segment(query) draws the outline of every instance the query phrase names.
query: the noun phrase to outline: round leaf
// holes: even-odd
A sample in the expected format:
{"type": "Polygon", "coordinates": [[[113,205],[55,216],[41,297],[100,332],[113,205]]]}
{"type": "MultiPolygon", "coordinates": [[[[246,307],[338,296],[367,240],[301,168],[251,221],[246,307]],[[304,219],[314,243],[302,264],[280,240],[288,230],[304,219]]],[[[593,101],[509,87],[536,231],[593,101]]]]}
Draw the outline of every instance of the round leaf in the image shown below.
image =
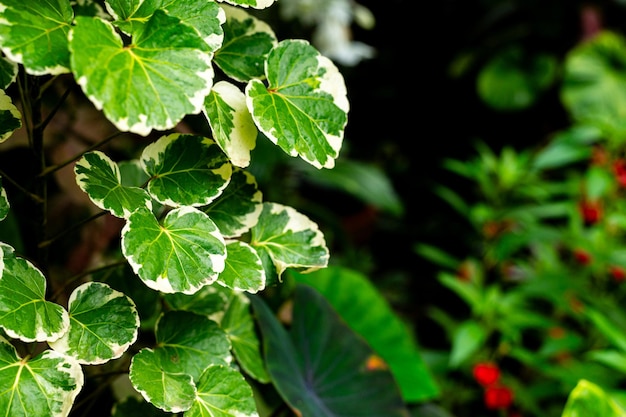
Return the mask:
{"type": "Polygon", "coordinates": [[[219,275],[217,282],[226,287],[239,291],[246,291],[251,293],[255,293],[261,290],[265,287],[265,274],[261,260],[255,250],[249,244],[239,241],[234,241],[227,244],[227,254],[225,270],[219,275]]]}
{"type": "Polygon", "coordinates": [[[75,166],[76,182],[82,190],[86,192],[94,204],[102,209],[110,211],[114,216],[126,218],[139,207],[145,207],[152,208],[151,199],[147,192],[141,188],[124,186],[121,183],[121,178],[119,166],[102,152],[97,151],[85,153],[75,166]]]}
{"type": "Polygon", "coordinates": [[[13,133],[16,130],[22,126],[21,119],[21,115],[16,106],[12,102],[10,97],[2,90],[0,90],[0,143],[6,141],[13,133]]]}
{"type": "Polygon", "coordinates": [[[96,282],[88,282],[76,288],[69,297],[70,330],[62,338],[48,344],[55,350],[75,358],[80,364],[101,364],[121,356],[136,339],[139,325],[139,317],[133,301],[123,294],[112,289],[107,284],[96,282]]]}
{"type": "Polygon", "coordinates": [[[143,396],[145,400],[151,403],[155,406],[165,411],[175,413],[185,411],[191,407],[196,396],[196,388],[190,375],[184,373],[167,371],[167,366],[163,366],[161,362],[162,356],[156,354],[153,350],[145,348],[133,357],[130,365],[129,376],[133,387],[143,396]]]}
{"type": "Polygon", "coordinates": [[[197,386],[198,393],[197,398],[190,410],[185,413],[185,417],[258,417],[256,406],[252,390],[241,374],[234,369],[223,366],[216,365],[208,367],[199,380],[197,386]]]}
{"type": "Polygon", "coordinates": [[[307,272],[328,266],[329,253],[323,235],[319,229],[318,225],[302,214],[290,207],[266,202],[258,222],[251,230],[251,245],[258,251],[264,252],[271,258],[279,277],[286,268],[291,267],[307,272]]]}
{"type": "Polygon", "coordinates": [[[225,265],[226,249],[224,240],[214,223],[207,215],[192,207],[183,207],[169,212],[161,225],[148,209],[139,209],[129,217],[122,231],[122,249],[124,254],[134,271],[148,287],[165,293],[180,292],[192,294],[202,287],[215,281],[219,273],[223,271],[225,265]]]}
{"type": "Polygon", "coordinates": [[[0,327],[4,329],[8,336],[19,339],[25,342],[35,342],[52,341],[58,338],[66,332],[69,326],[69,317],[67,311],[57,304],[45,300],[46,288],[46,280],[40,270],[27,260],[16,256],[10,246],[0,243],[0,249],[3,253],[0,264],[3,268],[0,277],[0,327]]]}
{"type": "Polygon", "coordinates": [[[4,416],[17,417],[63,417],[68,416],[75,399],[82,388],[84,382],[84,378],[81,367],[76,361],[52,350],[47,350],[36,357],[27,361],[19,357],[14,347],[7,341],[0,337],[0,394],[0,414],[4,416]]]}
{"type": "Polygon", "coordinates": [[[36,75],[68,73],[70,67],[69,62],[68,35],[74,14],[69,1],[65,0],[58,0],[41,2],[14,0],[0,0],[0,43],[2,50],[11,60],[23,64],[26,71],[36,75]]]}
{"type": "Polygon", "coordinates": [[[221,194],[228,184],[232,173],[232,166],[225,155],[213,140],[196,135],[182,134],[172,134],[163,137],[143,150],[141,160],[142,166],[151,178],[148,187],[148,192],[158,201],[169,206],[200,206],[208,204],[221,194]]]}
{"type": "Polygon", "coordinates": [[[274,143],[284,150],[288,155],[300,157],[317,168],[332,168],[341,148],[349,107],[344,80],[335,65],[304,40],[284,40],[271,50],[266,61],[265,70],[269,86],[267,87],[259,80],[251,80],[246,87],[247,105],[258,128],[274,143]]]}
{"type": "Polygon", "coordinates": [[[212,85],[213,73],[210,53],[205,51],[206,44],[192,27],[182,24],[179,19],[158,9],[141,30],[133,37],[131,45],[125,46],[111,23],[101,19],[78,16],[71,32],[70,41],[72,71],[87,96],[121,130],[146,135],[153,129],[164,130],[174,127],[186,114],[199,113],[212,85]]]}

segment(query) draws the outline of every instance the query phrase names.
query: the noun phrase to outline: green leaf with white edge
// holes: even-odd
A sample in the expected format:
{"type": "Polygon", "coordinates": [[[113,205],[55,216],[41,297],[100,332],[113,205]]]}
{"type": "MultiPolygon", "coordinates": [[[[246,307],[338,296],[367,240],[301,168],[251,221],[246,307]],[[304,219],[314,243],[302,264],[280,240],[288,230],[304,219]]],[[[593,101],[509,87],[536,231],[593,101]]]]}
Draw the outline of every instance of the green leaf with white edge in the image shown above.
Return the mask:
{"type": "Polygon", "coordinates": [[[237,370],[223,366],[217,365],[209,367],[205,370],[197,384],[197,397],[192,407],[185,413],[185,417],[258,417],[256,406],[252,390],[241,374],[237,370]]]}
{"type": "Polygon", "coordinates": [[[224,2],[236,6],[240,6],[245,8],[249,7],[257,9],[263,9],[268,7],[272,5],[276,0],[217,0],[220,2],[224,2]]]}
{"type": "Polygon", "coordinates": [[[75,360],[52,350],[46,350],[35,357],[28,360],[20,358],[15,348],[4,338],[0,337],[0,385],[2,389],[0,393],[0,414],[9,417],[65,417],[69,415],[73,404],[84,383],[84,377],[81,367],[75,360]]]}
{"type": "Polygon", "coordinates": [[[297,282],[306,284],[318,290],[346,322],[351,329],[363,337],[372,348],[388,366],[396,381],[406,402],[421,402],[438,397],[439,391],[434,380],[421,356],[416,340],[408,325],[401,320],[367,277],[358,272],[345,268],[331,266],[309,274],[290,273],[297,282]]]}
{"type": "Polygon", "coordinates": [[[291,156],[299,156],[305,161],[318,168],[332,168],[341,148],[349,109],[346,88],[343,77],[331,60],[323,56],[305,40],[296,40],[288,39],[281,42],[270,51],[266,61],[265,70],[268,86],[261,81],[253,79],[247,85],[245,90],[248,107],[257,126],[271,141],[291,156]]]}
{"type": "Polygon", "coordinates": [[[119,358],[137,338],[140,321],[134,302],[124,294],[114,290],[105,283],[95,282],[87,282],[76,288],[71,294],[68,302],[70,319],[70,327],[68,332],[55,341],[49,343],[50,347],[59,352],[73,357],[81,364],[95,365],[105,363],[112,359],[119,358]]]}
{"type": "Polygon", "coordinates": [[[122,231],[122,250],[133,270],[148,287],[165,293],[180,292],[192,294],[204,286],[214,282],[225,267],[226,249],[224,239],[213,222],[207,215],[192,207],[182,207],[169,212],[161,225],[149,209],[141,208],[130,215],[122,231]]]}
{"type": "Polygon", "coordinates": [[[234,85],[225,81],[221,81],[215,84],[210,94],[206,97],[203,111],[213,132],[213,138],[235,166],[245,168],[250,164],[250,151],[255,148],[258,131],[246,106],[245,95],[234,85]]]}
{"type": "Polygon", "coordinates": [[[216,322],[204,316],[184,311],[169,311],[159,317],[156,326],[156,337],[157,345],[154,349],[154,357],[158,359],[158,363],[166,372],[189,374],[196,382],[204,370],[210,365],[229,365],[232,361],[232,356],[230,352],[231,344],[226,334],[216,322]]]}
{"type": "Polygon", "coordinates": [[[127,33],[131,35],[140,31],[152,15],[158,10],[164,10],[169,15],[180,19],[182,23],[194,28],[212,52],[221,47],[224,36],[222,25],[225,21],[225,13],[216,2],[209,0],[191,0],[181,1],[163,0],[141,1],[125,1],[109,0],[106,5],[115,19],[114,24],[127,33]]]}
{"type": "Polygon", "coordinates": [[[117,164],[101,151],[93,151],[84,154],[82,158],[77,162],[74,168],[77,184],[89,197],[94,204],[101,209],[110,211],[115,217],[126,218],[139,207],[146,207],[152,210],[152,201],[150,195],[143,189],[136,187],[122,186],[120,170],[117,164]]]}
{"type": "Polygon", "coordinates": [[[2,90],[0,90],[0,143],[6,141],[13,133],[16,130],[22,126],[21,115],[18,109],[12,102],[11,98],[2,90]]]}
{"type": "Polygon", "coordinates": [[[241,8],[223,5],[226,15],[226,21],[224,25],[224,45],[215,53],[214,62],[228,77],[240,82],[247,82],[252,79],[265,79],[264,66],[267,55],[272,48],[277,45],[277,39],[275,33],[269,25],[253,16],[241,8]]]}
{"type": "Polygon", "coordinates": [[[569,395],[561,417],[622,417],[626,416],[626,411],[600,386],[582,378],[576,385],[569,395]]]}
{"type": "Polygon", "coordinates": [[[175,133],[162,137],[145,148],[141,157],[142,166],[151,178],[148,185],[148,192],[158,201],[163,204],[174,207],[187,206],[200,206],[207,205],[220,195],[229,183],[233,167],[218,145],[211,139],[196,135],[175,133]]]}
{"type": "Polygon", "coordinates": [[[146,135],[153,129],[164,130],[172,128],[186,115],[199,113],[212,86],[214,74],[211,61],[212,53],[205,51],[206,44],[192,27],[182,24],[179,19],[158,9],[139,32],[133,35],[132,44],[126,47],[112,24],[102,19],[77,16],[70,34],[71,66],[75,77],[85,93],[98,109],[102,109],[107,118],[121,130],[146,135]]]}
{"type": "Polygon", "coordinates": [[[224,237],[238,237],[249,231],[251,227],[257,223],[263,208],[262,193],[258,188],[256,180],[252,174],[236,167],[233,171],[230,182],[226,188],[216,200],[206,207],[202,208],[202,211],[209,215],[218,227],[224,237]]]}
{"type": "Polygon", "coordinates": [[[366,417],[409,417],[395,381],[378,356],[365,341],[351,330],[321,294],[309,286],[299,283],[295,289],[293,317],[289,333],[281,324],[264,301],[259,296],[251,296],[251,301],[263,335],[264,353],[269,373],[280,395],[299,416],[317,416],[324,409],[324,416],[335,417],[361,416],[366,417]]]}
{"type": "Polygon", "coordinates": [[[218,277],[217,283],[237,291],[245,291],[251,293],[255,293],[265,288],[265,272],[260,258],[255,249],[245,242],[241,241],[233,241],[226,244],[227,255],[225,267],[218,277]]]}
{"type": "MultiPolygon", "coordinates": [[[[0,175],[0,221],[4,220],[8,214],[9,213],[10,205],[6,191],[2,185],[2,178],[0,175]]],[[[0,263],[0,277],[2,273],[2,266],[0,263]]]]}
{"type": "Polygon", "coordinates": [[[305,272],[313,271],[327,266],[329,258],[329,252],[324,237],[317,224],[291,207],[275,203],[265,202],[258,222],[251,230],[251,244],[255,250],[264,252],[268,255],[275,267],[279,277],[285,269],[290,267],[305,272]]]}
{"type": "Polygon", "coordinates": [[[164,299],[171,309],[187,311],[206,316],[213,319],[220,320],[228,302],[227,289],[219,286],[211,285],[207,285],[192,295],[180,293],[164,294],[164,299]]]}
{"type": "Polygon", "coordinates": [[[259,339],[256,332],[249,300],[243,293],[231,291],[229,301],[219,325],[227,334],[232,345],[232,349],[237,362],[244,371],[253,378],[265,384],[270,381],[262,356],[259,339]]]}
{"type": "Polygon", "coordinates": [[[186,411],[192,406],[197,394],[197,390],[191,375],[175,371],[168,371],[168,363],[161,364],[162,355],[158,355],[152,349],[144,348],[132,358],[129,373],[130,380],[133,386],[143,397],[147,401],[162,410],[173,413],[186,411]]]}
{"type": "Polygon", "coordinates": [[[0,328],[4,329],[9,337],[16,338],[26,342],[40,342],[57,340],[69,329],[69,314],[61,305],[46,301],[46,279],[40,270],[27,260],[16,256],[10,246],[0,242],[0,249],[3,253],[2,260],[3,268],[0,277],[0,328]]]}
{"type": "Polygon", "coordinates": [[[7,57],[13,61],[22,64],[27,72],[34,75],[57,74],[70,72],[70,55],[68,47],[68,35],[74,14],[69,0],[53,0],[42,2],[26,2],[19,0],[0,0],[0,43],[2,50],[7,57]]]}
{"type": "Polygon", "coordinates": [[[4,57],[0,57],[0,89],[6,89],[10,85],[15,82],[17,77],[18,71],[18,64],[4,57]]]}

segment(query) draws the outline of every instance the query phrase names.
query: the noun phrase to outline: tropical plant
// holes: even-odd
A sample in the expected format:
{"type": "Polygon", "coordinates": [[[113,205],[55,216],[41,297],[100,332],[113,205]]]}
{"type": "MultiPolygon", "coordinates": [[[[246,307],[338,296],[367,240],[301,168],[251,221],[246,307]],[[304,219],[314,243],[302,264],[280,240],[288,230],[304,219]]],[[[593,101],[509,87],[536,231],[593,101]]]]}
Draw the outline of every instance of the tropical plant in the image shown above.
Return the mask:
{"type": "Polygon", "coordinates": [[[343,269],[328,268],[330,255],[324,234],[316,222],[290,205],[266,200],[253,172],[257,141],[273,145],[272,151],[298,159],[314,170],[303,170],[311,177],[333,168],[341,150],[349,106],[345,84],[337,67],[304,39],[278,40],[270,26],[254,14],[272,5],[274,0],[176,0],[36,1],[0,0],[1,141],[7,156],[0,168],[0,329],[0,413],[7,416],[128,415],[242,416],[273,415],[331,416],[362,415],[406,416],[408,403],[424,401],[438,394],[409,331],[362,276],[343,269]],[[362,314],[348,308],[357,287],[368,293],[364,307],[380,322],[364,321],[362,314]],[[332,289],[346,280],[354,286],[337,293],[332,289]],[[330,271],[309,281],[319,269],[330,271]],[[12,158],[27,148],[27,158],[12,158]]]}

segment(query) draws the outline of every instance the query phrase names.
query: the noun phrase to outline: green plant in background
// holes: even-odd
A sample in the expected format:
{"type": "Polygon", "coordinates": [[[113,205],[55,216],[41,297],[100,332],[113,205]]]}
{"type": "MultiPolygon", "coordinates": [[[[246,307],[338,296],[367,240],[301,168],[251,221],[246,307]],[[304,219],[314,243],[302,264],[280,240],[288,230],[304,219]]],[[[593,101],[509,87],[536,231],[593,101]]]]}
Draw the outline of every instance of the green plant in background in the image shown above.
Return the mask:
{"type": "MultiPolygon", "coordinates": [[[[1,141],[30,149],[24,164],[35,168],[22,182],[0,166],[0,231],[0,412],[10,417],[92,415],[102,400],[102,415],[254,416],[259,415],[345,416],[350,415],[407,416],[408,405],[434,398],[439,392],[421,360],[411,332],[363,277],[347,269],[329,267],[330,251],[318,223],[293,207],[265,199],[253,173],[257,139],[315,169],[302,171],[322,182],[367,199],[372,195],[352,182],[321,174],[338,164],[349,108],[344,79],[334,64],[305,40],[278,40],[270,26],[253,14],[272,5],[273,1],[238,0],[221,3],[213,1],[34,1],[0,0],[0,23],[1,141]],[[54,128],[66,115],[94,111],[105,116],[84,130],[77,143],[69,139],[71,132],[54,128]],[[70,224],[50,224],[51,211],[67,208],[52,197],[65,194],[82,208],[77,219],[68,210],[70,224]],[[82,227],[87,232],[69,247],[67,243],[82,227]],[[364,302],[358,312],[352,309],[361,290],[364,302]],[[275,315],[279,305],[293,306],[282,310],[283,323],[275,315]],[[64,178],[79,186],[75,193],[64,178]]],[[[379,172],[362,167],[356,175],[377,180],[374,184],[386,198],[379,206],[399,214],[402,209],[379,172]]]]}
{"type": "MultiPolygon", "coordinates": [[[[571,118],[571,126],[550,135],[546,144],[538,148],[517,150],[505,145],[498,152],[480,142],[477,146],[478,156],[468,161],[447,160],[444,167],[464,178],[472,185],[472,193],[462,194],[446,186],[436,187],[436,193],[467,219],[476,239],[470,256],[460,259],[428,244],[416,244],[416,253],[442,266],[439,281],[464,303],[466,315],[460,316],[434,306],[429,315],[446,330],[451,350],[433,353],[431,360],[441,386],[446,410],[458,410],[470,403],[479,408],[497,410],[503,415],[626,416],[624,359],[626,320],[624,309],[626,258],[624,136],[622,112],[626,87],[623,77],[626,49],[622,35],[606,31],[572,49],[564,59],[560,90],[561,101],[571,118]],[[450,374],[464,374],[465,384],[451,381],[450,374]],[[445,392],[456,392],[457,396],[446,396],[445,392]]],[[[484,83],[485,100],[491,100],[484,83]]]]}

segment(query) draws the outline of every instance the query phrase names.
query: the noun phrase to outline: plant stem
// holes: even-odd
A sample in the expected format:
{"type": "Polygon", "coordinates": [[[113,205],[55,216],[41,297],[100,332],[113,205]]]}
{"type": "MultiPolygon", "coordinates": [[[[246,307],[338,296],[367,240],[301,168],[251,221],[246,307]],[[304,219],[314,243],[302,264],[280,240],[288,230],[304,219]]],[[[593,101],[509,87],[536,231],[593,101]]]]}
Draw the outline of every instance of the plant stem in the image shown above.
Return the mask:
{"type": "Polygon", "coordinates": [[[99,272],[126,264],[126,260],[122,258],[122,260],[86,271],[80,273],[68,279],[63,286],[56,291],[50,298],[52,300],[56,300],[59,296],[65,292],[67,286],[72,284],[82,278],[88,275],[99,272]]]}
{"type": "Polygon", "coordinates": [[[38,245],[39,248],[43,248],[47,247],[53,243],[60,238],[90,222],[108,213],[108,211],[102,211],[95,214],[74,224],[67,228],[63,230],[56,235],[43,241],[40,241],[38,245]]]}
{"type": "Polygon", "coordinates": [[[42,202],[41,198],[37,195],[30,192],[30,191],[23,187],[9,176],[6,173],[6,172],[1,169],[0,170],[0,177],[5,180],[9,182],[20,191],[25,194],[36,203],[42,203],[42,202]]]}

